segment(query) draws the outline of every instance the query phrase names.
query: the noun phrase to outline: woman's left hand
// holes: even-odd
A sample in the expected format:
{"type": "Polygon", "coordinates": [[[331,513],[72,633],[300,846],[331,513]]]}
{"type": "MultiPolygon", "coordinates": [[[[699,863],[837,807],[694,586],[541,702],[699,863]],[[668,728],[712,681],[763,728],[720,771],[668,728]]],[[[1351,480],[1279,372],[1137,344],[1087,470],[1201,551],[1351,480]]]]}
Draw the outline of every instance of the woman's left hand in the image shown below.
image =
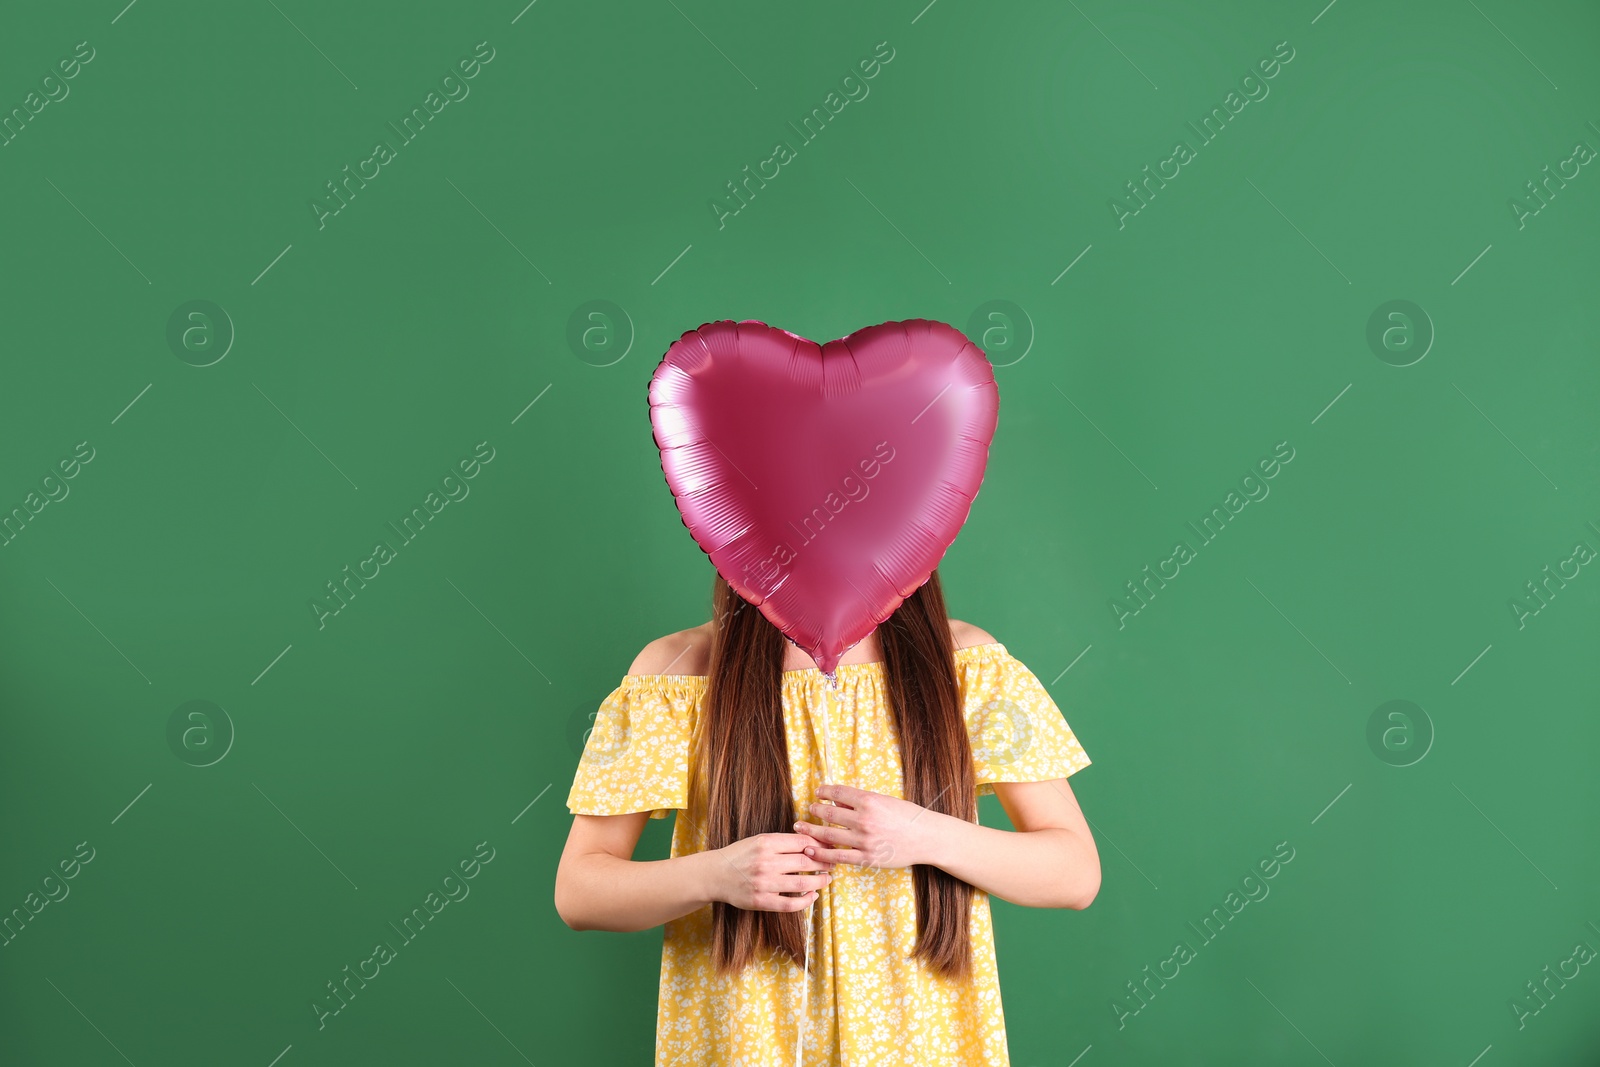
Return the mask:
{"type": "Polygon", "coordinates": [[[818,787],[817,795],[833,804],[810,803],[810,814],[833,825],[797,821],[795,831],[816,839],[817,845],[805,847],[806,854],[824,860],[868,867],[901,868],[934,862],[941,830],[951,817],[905,800],[845,785],[827,783],[818,787]]]}

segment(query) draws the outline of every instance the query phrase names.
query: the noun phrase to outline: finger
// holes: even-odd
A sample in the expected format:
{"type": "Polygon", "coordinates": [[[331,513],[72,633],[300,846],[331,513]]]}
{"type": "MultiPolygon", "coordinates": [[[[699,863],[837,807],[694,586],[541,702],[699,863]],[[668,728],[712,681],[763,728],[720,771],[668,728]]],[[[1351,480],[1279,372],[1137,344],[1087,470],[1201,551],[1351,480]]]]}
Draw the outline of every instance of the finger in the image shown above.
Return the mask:
{"type": "Polygon", "coordinates": [[[839,847],[853,847],[859,843],[854,832],[848,829],[807,823],[797,824],[804,827],[803,833],[809,837],[828,846],[839,847]]]}
{"type": "Polygon", "coordinates": [[[838,827],[838,825],[825,825],[820,822],[795,822],[798,832],[814,841],[826,841],[831,845],[837,845],[838,841],[846,840],[839,835],[847,837],[861,833],[856,827],[838,827]]]}
{"type": "Polygon", "coordinates": [[[774,843],[776,852],[780,854],[802,853],[804,848],[813,843],[812,839],[799,832],[793,833],[778,833],[769,836],[780,839],[774,843]]]}
{"type": "Polygon", "coordinates": [[[774,911],[798,911],[803,910],[811,904],[817,897],[817,891],[813,890],[798,896],[792,897],[775,894],[765,894],[758,896],[754,902],[755,910],[774,911]]]}
{"type": "Polygon", "coordinates": [[[816,792],[818,797],[836,801],[844,805],[854,807],[859,799],[870,794],[870,791],[847,785],[834,783],[825,783],[818,786],[816,792]]]}
{"type": "Polygon", "coordinates": [[[818,873],[792,875],[773,880],[776,887],[773,891],[784,893],[804,893],[817,891],[831,882],[833,876],[828,872],[816,872],[818,873]]]}
{"type": "Polygon", "coordinates": [[[814,817],[837,825],[855,828],[859,826],[860,815],[855,809],[839,805],[814,802],[808,805],[808,812],[814,817]]]}
{"type": "Polygon", "coordinates": [[[808,856],[800,855],[785,863],[786,870],[782,873],[793,875],[815,876],[832,873],[833,864],[808,856]]]}
{"type": "Polygon", "coordinates": [[[869,866],[867,854],[861,850],[852,848],[832,849],[817,847],[815,851],[817,858],[827,859],[831,862],[849,864],[860,866],[869,866]]]}
{"type": "Polygon", "coordinates": [[[792,901],[791,910],[798,911],[803,911],[818,899],[818,892],[814,890],[800,897],[790,898],[784,898],[792,901]]]}

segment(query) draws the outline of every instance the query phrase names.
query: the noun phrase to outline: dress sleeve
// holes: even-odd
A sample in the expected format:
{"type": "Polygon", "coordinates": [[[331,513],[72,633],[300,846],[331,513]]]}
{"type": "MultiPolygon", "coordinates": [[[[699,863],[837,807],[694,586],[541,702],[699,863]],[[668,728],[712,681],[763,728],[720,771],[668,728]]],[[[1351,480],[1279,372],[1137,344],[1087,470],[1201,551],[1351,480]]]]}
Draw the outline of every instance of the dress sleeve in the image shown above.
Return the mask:
{"type": "Polygon", "coordinates": [[[973,755],[978,796],[993,794],[995,782],[1029,782],[1067,778],[1092,762],[1044,686],[1029,669],[997,643],[970,650],[962,665],[964,709],[973,755]]]}
{"type": "Polygon", "coordinates": [[[573,814],[612,815],[648,811],[651,818],[664,818],[671,810],[686,808],[689,747],[696,707],[696,685],[704,680],[693,676],[653,675],[627,675],[599,706],[566,802],[573,814]]]}

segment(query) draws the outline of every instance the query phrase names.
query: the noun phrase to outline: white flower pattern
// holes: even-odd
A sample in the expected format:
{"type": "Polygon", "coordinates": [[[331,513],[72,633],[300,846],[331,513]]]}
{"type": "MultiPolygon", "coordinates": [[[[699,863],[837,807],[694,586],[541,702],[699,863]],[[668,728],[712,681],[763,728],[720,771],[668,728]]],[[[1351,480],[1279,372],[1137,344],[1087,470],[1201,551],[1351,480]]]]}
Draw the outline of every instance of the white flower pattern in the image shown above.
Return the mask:
{"type": "MultiPolygon", "coordinates": [[[[806,1007],[809,1022],[802,1062],[808,1067],[926,1067],[930,1065],[1009,1067],[988,894],[975,891],[969,919],[974,971],[966,983],[946,982],[909,957],[915,945],[916,911],[911,870],[840,865],[814,904],[806,1007]]],[[[711,962],[709,905],[665,924],[656,1031],[655,1067],[792,1067],[803,988],[801,967],[781,955],[757,961],[737,975],[717,976],[711,962]]],[[[574,814],[612,815],[646,811],[655,819],[686,808],[690,741],[708,679],[697,675],[626,675],[602,703],[566,803],[574,814]]],[[[1091,762],[1041,682],[997,641],[955,650],[965,720],[973,743],[977,795],[993,794],[993,783],[1065,779],[1091,762]],[[998,700],[1026,725],[1010,735],[1025,742],[992,748],[983,745],[986,719],[998,700]]],[[[902,798],[900,750],[889,713],[882,662],[840,665],[823,727],[831,738],[831,780],[902,798]]],[[[796,819],[809,818],[805,809],[821,780],[815,717],[823,715],[825,679],[815,667],[783,672],[782,696],[796,819]]],[[[694,816],[675,821],[672,857],[703,849],[694,816]]]]}

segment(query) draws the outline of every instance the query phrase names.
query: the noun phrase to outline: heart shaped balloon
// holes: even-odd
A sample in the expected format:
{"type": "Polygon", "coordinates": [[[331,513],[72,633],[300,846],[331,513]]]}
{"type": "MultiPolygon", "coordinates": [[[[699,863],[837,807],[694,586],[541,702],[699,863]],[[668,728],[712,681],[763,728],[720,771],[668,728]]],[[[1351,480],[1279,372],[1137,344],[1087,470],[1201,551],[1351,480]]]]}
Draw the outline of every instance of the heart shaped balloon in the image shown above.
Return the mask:
{"type": "Polygon", "coordinates": [[[685,525],[722,577],[830,675],[847,650],[867,636],[931,575],[964,523],[981,483],[998,417],[998,391],[988,357],[959,331],[942,322],[916,319],[870,326],[823,345],[757,321],[716,321],[685,333],[670,346],[649,383],[651,421],[663,470],[685,525]]]}

